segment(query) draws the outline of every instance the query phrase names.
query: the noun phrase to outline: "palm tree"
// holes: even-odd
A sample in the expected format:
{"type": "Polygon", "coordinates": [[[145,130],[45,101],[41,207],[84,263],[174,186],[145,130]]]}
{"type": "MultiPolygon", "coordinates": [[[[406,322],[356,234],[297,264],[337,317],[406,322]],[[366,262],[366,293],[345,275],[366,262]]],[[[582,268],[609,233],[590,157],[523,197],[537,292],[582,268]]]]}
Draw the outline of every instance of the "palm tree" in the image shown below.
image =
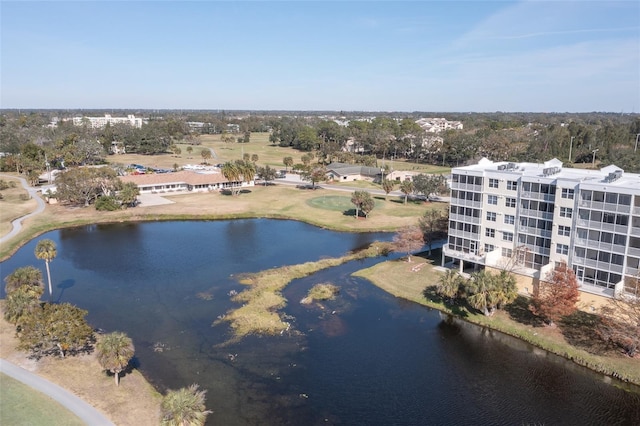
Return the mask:
{"type": "Polygon", "coordinates": [[[395,186],[395,182],[387,179],[382,180],[382,188],[385,192],[385,200],[387,200],[388,194],[393,191],[393,190],[395,186]]]}
{"type": "Polygon", "coordinates": [[[52,294],[52,288],[50,272],[49,263],[55,258],[57,254],[56,245],[52,240],[48,239],[44,239],[39,241],[35,249],[35,254],[36,258],[40,259],[45,261],[46,268],[48,281],[49,292],[49,296],[53,295],[52,294]]]}
{"type": "Polygon", "coordinates": [[[462,277],[458,272],[451,269],[448,269],[445,274],[441,276],[436,288],[437,293],[444,297],[451,299],[455,299],[458,295],[460,291],[460,287],[462,282],[462,277]]]}
{"type": "Polygon", "coordinates": [[[125,369],[133,357],[135,350],[131,339],[125,333],[119,332],[114,332],[104,336],[96,345],[98,361],[104,369],[114,373],[115,377],[116,385],[119,386],[119,373],[125,369]]]}
{"type": "Polygon", "coordinates": [[[200,426],[204,425],[206,418],[212,411],[206,410],[205,399],[206,390],[199,390],[198,384],[193,384],[187,388],[183,388],[174,391],[170,390],[163,399],[161,405],[162,417],[161,424],[167,426],[200,426]]]}
{"type": "Polygon", "coordinates": [[[404,195],[404,204],[406,204],[407,203],[408,195],[414,192],[415,188],[414,184],[411,180],[406,180],[401,183],[400,188],[401,191],[404,195]]]}
{"type": "Polygon", "coordinates": [[[236,164],[232,162],[227,162],[222,165],[221,171],[225,178],[230,182],[232,190],[232,194],[235,194],[234,187],[235,187],[235,183],[239,181],[241,174],[240,170],[236,164]]]}
{"type": "Polygon", "coordinates": [[[9,294],[23,287],[28,289],[27,293],[36,294],[39,298],[43,291],[42,275],[42,271],[32,266],[25,266],[17,269],[5,278],[5,293],[9,294]]]}
{"type": "Polygon", "coordinates": [[[491,316],[496,305],[496,281],[494,277],[485,271],[479,271],[481,272],[474,273],[468,283],[469,291],[472,294],[467,299],[471,306],[483,312],[485,316],[491,316]]]}

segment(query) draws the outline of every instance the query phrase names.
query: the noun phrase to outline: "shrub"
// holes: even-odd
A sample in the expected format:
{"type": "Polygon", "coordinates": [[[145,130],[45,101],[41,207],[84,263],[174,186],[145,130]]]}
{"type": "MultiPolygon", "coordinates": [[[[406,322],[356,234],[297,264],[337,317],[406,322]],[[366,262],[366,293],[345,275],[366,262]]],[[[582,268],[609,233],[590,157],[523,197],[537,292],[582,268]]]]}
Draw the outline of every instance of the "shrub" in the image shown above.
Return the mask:
{"type": "Polygon", "coordinates": [[[111,196],[102,196],[97,199],[95,204],[96,210],[101,211],[113,211],[118,210],[122,207],[119,202],[115,197],[111,196]]]}

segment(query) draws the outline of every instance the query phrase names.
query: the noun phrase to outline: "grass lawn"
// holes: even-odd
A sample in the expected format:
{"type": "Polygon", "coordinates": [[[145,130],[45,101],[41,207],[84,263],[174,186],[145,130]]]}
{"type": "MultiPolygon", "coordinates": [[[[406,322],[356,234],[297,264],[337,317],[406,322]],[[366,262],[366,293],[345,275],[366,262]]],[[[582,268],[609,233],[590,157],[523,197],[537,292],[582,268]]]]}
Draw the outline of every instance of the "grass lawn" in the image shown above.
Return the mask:
{"type": "Polygon", "coordinates": [[[62,425],[67,426],[83,425],[84,423],[80,419],[57,402],[51,398],[4,374],[0,374],[0,416],[0,424],[7,426],[15,425],[46,426],[62,425]]]}
{"type": "MultiPolygon", "coordinates": [[[[355,216],[355,206],[351,201],[351,197],[332,195],[323,195],[323,196],[312,198],[307,200],[307,204],[315,208],[341,212],[346,215],[355,216]]],[[[385,208],[385,202],[379,199],[375,199],[375,206],[374,211],[385,208]]]]}

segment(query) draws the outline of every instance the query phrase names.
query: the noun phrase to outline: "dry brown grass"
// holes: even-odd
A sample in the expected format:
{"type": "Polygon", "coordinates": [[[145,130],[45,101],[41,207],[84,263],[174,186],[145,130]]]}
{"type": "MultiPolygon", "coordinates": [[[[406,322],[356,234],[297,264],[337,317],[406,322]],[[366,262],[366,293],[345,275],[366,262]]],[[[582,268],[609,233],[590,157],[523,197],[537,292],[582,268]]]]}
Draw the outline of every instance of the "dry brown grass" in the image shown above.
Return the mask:
{"type": "Polygon", "coordinates": [[[15,335],[15,327],[0,318],[0,357],[53,382],[70,391],[96,408],[118,425],[158,425],[160,421],[160,407],[161,397],[136,369],[121,377],[120,386],[116,387],[113,376],[109,376],[103,371],[94,354],[63,358],[46,357],[36,361],[28,358],[26,353],[15,349],[17,342],[15,335]]]}
{"type": "Polygon", "coordinates": [[[319,301],[322,300],[331,300],[335,298],[335,295],[339,293],[339,287],[333,284],[329,283],[321,283],[317,284],[310,289],[307,296],[302,299],[300,303],[305,304],[311,304],[315,300],[319,301]]]}

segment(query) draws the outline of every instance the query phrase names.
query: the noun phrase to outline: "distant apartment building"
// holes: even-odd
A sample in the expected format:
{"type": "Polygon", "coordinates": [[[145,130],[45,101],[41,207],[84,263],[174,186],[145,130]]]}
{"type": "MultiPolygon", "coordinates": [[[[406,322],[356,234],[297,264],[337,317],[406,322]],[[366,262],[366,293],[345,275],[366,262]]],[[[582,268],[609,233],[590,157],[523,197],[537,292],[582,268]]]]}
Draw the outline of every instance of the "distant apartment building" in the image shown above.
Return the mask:
{"type": "Polygon", "coordinates": [[[449,121],[444,118],[422,118],[415,121],[425,132],[430,133],[440,133],[440,132],[452,129],[455,130],[462,130],[463,126],[462,122],[458,121],[449,121]]]}
{"type": "Polygon", "coordinates": [[[142,118],[137,118],[133,115],[127,115],[127,117],[113,117],[106,113],[104,117],[89,117],[85,116],[73,118],[73,125],[80,126],[86,123],[90,125],[93,128],[104,128],[108,123],[112,125],[117,124],[127,124],[133,127],[140,128],[143,122],[142,118]]]}
{"type": "Polygon", "coordinates": [[[478,164],[454,168],[452,172],[450,218],[447,244],[443,248],[443,265],[447,257],[459,263],[459,269],[485,267],[505,269],[537,279],[543,278],[560,262],[566,262],[575,272],[583,292],[609,297],[620,292],[636,293],[640,269],[640,174],[627,173],[613,165],[597,170],[564,168],[561,161],[554,159],[543,164],[494,162],[483,158],[478,164]]]}

